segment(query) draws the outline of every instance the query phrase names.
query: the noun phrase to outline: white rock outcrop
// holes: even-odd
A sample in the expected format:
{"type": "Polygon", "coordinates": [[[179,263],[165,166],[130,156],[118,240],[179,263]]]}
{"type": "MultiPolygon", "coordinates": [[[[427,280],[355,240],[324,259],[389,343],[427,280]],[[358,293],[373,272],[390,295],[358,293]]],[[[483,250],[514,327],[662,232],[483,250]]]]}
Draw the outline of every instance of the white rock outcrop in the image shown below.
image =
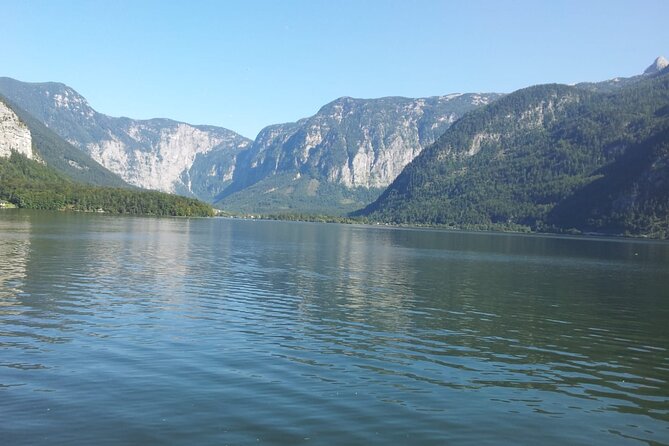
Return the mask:
{"type": "Polygon", "coordinates": [[[0,101],[0,157],[9,157],[13,150],[33,160],[32,137],[29,129],[19,118],[14,111],[5,104],[0,101]]]}

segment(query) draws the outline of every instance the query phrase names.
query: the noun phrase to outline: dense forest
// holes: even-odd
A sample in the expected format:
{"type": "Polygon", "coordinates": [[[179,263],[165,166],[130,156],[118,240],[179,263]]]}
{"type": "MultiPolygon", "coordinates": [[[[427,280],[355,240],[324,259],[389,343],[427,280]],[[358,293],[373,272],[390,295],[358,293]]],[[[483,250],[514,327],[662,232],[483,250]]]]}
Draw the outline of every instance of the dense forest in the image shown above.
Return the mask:
{"type": "Polygon", "coordinates": [[[669,237],[669,76],[666,69],[658,76],[645,78],[612,92],[599,93],[580,88],[561,85],[541,85],[517,91],[484,108],[472,112],[455,123],[436,143],[424,150],[374,203],[358,213],[379,221],[415,224],[431,224],[464,227],[525,229],[543,231],[592,232],[649,236],[663,238],[669,237]]]}
{"type": "Polygon", "coordinates": [[[102,212],[120,214],[142,214],[160,216],[212,216],[214,212],[210,206],[197,200],[153,191],[143,191],[131,188],[107,187],[88,185],[71,180],[53,169],[14,152],[9,158],[0,158],[0,199],[21,208],[51,210],[66,210],[90,212],[102,212]]]}

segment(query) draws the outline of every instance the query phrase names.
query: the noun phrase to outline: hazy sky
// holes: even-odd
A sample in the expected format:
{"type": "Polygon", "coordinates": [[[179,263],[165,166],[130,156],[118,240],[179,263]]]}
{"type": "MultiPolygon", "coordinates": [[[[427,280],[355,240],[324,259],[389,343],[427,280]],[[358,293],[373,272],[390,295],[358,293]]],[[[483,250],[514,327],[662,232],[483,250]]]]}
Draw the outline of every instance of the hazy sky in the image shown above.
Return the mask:
{"type": "Polygon", "coordinates": [[[1,40],[0,75],[31,82],[52,81],[64,82],[85,96],[96,110],[110,115],[137,118],[167,117],[192,123],[220,125],[252,138],[266,125],[294,120],[314,114],[320,107],[338,97],[429,96],[460,92],[508,92],[537,83],[591,81],[638,74],[660,54],[669,55],[669,0],[591,1],[542,0],[524,1],[310,0],[240,1],[112,0],[68,1],[0,0],[1,40]]]}

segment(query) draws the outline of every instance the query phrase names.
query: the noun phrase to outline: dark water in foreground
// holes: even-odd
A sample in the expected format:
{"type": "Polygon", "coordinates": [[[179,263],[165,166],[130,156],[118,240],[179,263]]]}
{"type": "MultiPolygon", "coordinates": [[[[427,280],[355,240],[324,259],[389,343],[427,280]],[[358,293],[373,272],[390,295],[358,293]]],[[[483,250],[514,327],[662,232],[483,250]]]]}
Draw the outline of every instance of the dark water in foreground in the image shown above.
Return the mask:
{"type": "Polygon", "coordinates": [[[588,445],[669,444],[669,244],[638,241],[460,233],[277,222],[124,218],[90,215],[1,211],[0,216],[0,444],[187,444],[465,444],[588,445]]]}

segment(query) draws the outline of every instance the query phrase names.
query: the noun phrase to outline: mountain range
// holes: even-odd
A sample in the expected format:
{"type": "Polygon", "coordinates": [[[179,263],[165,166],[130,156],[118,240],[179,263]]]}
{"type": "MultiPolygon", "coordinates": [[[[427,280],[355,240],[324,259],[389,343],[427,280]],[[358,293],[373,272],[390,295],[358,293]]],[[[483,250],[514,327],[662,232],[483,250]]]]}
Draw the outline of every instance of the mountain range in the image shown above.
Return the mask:
{"type": "Polygon", "coordinates": [[[371,99],[340,98],[322,107],[314,116],[292,123],[269,126],[261,131],[249,150],[240,154],[231,185],[223,191],[217,203],[221,207],[253,212],[303,212],[342,213],[359,208],[378,196],[409,162],[440,135],[454,122],[469,111],[494,101],[502,95],[489,93],[485,94],[454,94],[436,97],[413,99],[398,97],[371,99]]]}
{"type": "Polygon", "coordinates": [[[262,130],[254,142],[222,127],[193,125],[166,119],[137,120],[111,117],[95,111],[84,97],[68,86],[58,83],[27,83],[0,77],[0,93],[62,137],[130,184],[143,188],[193,196],[229,209],[251,212],[285,211],[322,212],[348,212],[363,206],[376,197],[422,149],[433,142],[445,129],[466,112],[494,101],[500,94],[458,94],[420,99],[398,98],[363,99],[341,98],[325,106],[314,116],[292,123],[269,126],[262,130]]]}
{"type": "Polygon", "coordinates": [[[72,179],[92,184],[155,189],[199,198],[225,209],[247,213],[343,215],[352,212],[372,221],[464,227],[612,233],[665,237],[669,235],[669,142],[669,62],[661,56],[641,75],[598,82],[585,82],[569,86],[553,84],[533,86],[509,94],[487,93],[452,94],[425,98],[388,97],[376,99],[340,98],[322,107],[315,115],[290,123],[267,126],[252,141],[222,127],[194,125],[166,119],[137,120],[111,117],[97,112],[74,89],[58,83],[27,83],[0,77],[0,157],[14,150],[60,171],[72,179]],[[27,125],[42,150],[29,152],[21,125],[27,125]],[[1,105],[17,114],[19,126],[1,105]]]}

